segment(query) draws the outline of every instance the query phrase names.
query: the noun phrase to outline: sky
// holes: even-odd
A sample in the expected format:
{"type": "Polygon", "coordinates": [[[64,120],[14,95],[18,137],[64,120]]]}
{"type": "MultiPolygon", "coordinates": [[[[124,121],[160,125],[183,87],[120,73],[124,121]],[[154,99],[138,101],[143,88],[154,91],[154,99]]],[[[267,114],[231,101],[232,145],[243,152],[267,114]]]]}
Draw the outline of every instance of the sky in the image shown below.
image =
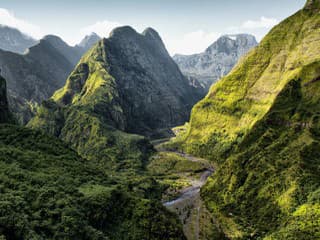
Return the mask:
{"type": "Polygon", "coordinates": [[[95,32],[102,37],[107,37],[112,29],[119,26],[130,25],[141,33],[146,27],[151,27],[158,31],[171,55],[178,53],[183,54],[191,54],[203,51],[218,38],[224,34],[247,33],[255,35],[258,41],[275,25],[303,7],[305,0],[179,0],[72,0],[0,0],[0,24],[12,26],[33,37],[39,39],[45,35],[50,34],[58,35],[70,45],[76,45],[85,35],[95,32]]]}

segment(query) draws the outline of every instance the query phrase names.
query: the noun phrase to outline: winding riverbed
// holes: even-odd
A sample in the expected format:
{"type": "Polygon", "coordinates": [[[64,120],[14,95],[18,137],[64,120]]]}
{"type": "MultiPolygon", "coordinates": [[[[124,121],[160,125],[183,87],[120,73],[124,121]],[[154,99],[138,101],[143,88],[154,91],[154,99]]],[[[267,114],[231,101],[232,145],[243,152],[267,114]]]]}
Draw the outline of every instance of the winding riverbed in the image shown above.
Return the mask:
{"type": "MultiPolygon", "coordinates": [[[[179,191],[179,196],[172,200],[163,203],[163,205],[171,211],[177,213],[183,225],[184,232],[188,240],[198,240],[200,233],[200,227],[201,215],[204,214],[205,208],[203,203],[201,199],[200,192],[202,186],[206,183],[208,178],[212,175],[214,171],[213,167],[209,163],[207,168],[199,175],[195,176],[191,181],[191,186],[185,188],[179,191]]],[[[204,159],[198,158],[194,156],[187,154],[179,152],[173,152],[179,156],[183,157],[189,161],[198,162],[209,162],[204,159]]]]}

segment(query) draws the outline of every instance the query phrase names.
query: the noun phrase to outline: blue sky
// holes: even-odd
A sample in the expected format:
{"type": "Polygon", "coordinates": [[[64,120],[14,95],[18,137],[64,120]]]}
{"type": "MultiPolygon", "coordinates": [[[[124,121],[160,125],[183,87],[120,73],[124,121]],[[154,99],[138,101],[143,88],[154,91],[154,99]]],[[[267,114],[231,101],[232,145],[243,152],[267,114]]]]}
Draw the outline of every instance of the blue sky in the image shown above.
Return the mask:
{"type": "Polygon", "coordinates": [[[107,36],[114,27],[125,25],[130,25],[140,32],[145,28],[151,26],[159,32],[171,54],[178,53],[190,54],[202,51],[222,34],[239,33],[250,33],[256,35],[259,41],[270,29],[274,25],[303,7],[305,0],[187,0],[137,0],[133,1],[125,0],[79,0],[75,1],[65,0],[0,0],[0,24],[12,25],[34,37],[39,38],[49,33],[58,35],[70,44],[75,44],[86,34],[94,31],[103,36],[107,36]]]}

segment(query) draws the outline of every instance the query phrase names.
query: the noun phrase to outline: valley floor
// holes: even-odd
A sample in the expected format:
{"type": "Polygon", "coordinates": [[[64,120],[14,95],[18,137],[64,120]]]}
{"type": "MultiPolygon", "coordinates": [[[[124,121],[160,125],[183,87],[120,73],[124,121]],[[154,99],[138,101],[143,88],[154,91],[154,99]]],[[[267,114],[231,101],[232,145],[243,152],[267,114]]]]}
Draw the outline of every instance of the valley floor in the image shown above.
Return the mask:
{"type": "Polygon", "coordinates": [[[213,219],[210,218],[202,200],[200,194],[201,187],[205,184],[208,178],[213,174],[214,170],[213,166],[208,161],[185,153],[174,151],[169,151],[163,148],[161,143],[166,142],[159,140],[154,142],[155,147],[158,151],[158,155],[156,156],[151,164],[151,169],[155,169],[156,161],[159,165],[157,166],[158,180],[169,185],[163,197],[163,205],[168,209],[178,215],[181,222],[182,222],[184,232],[188,240],[208,239],[210,234],[206,228],[210,229],[209,225],[213,223],[213,219]],[[166,170],[162,169],[166,165],[168,165],[166,170]],[[162,164],[161,169],[158,167],[162,164]]]}

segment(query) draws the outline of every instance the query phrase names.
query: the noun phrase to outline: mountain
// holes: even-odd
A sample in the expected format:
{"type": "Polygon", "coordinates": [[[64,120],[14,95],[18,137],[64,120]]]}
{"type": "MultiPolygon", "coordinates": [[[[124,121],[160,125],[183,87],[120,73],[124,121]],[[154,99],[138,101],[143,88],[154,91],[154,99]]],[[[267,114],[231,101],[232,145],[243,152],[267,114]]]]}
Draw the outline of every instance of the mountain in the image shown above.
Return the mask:
{"type": "Polygon", "coordinates": [[[20,123],[25,124],[33,116],[35,106],[51,96],[54,92],[65,84],[65,81],[72,70],[83,54],[84,50],[74,47],[68,46],[63,40],[56,36],[49,35],[40,40],[40,42],[34,46],[28,49],[24,55],[19,54],[7,51],[0,50],[0,66],[3,76],[7,79],[8,87],[8,91],[10,106],[13,112],[17,117],[20,123]]]}
{"type": "Polygon", "coordinates": [[[79,48],[69,46],[68,44],[63,41],[60,37],[52,35],[48,35],[44,37],[43,40],[46,41],[52,45],[59,53],[63,54],[66,59],[74,66],[79,60],[85,51],[83,50],[77,49],[79,48]]]}
{"type": "Polygon", "coordinates": [[[216,171],[202,190],[201,195],[212,215],[230,239],[320,239],[320,225],[320,171],[319,167],[320,161],[320,35],[319,27],[320,21],[320,0],[308,1],[303,9],[274,27],[258,46],[239,62],[230,74],[223,78],[211,88],[207,96],[193,108],[189,128],[172,142],[170,146],[181,148],[185,151],[213,160],[217,167],[216,171]]]}
{"type": "Polygon", "coordinates": [[[35,45],[38,41],[22,33],[18,30],[17,29],[6,26],[0,24],[0,49],[7,51],[9,51],[22,54],[30,47],[35,45]]]}
{"type": "Polygon", "coordinates": [[[126,240],[155,239],[162,239],[185,240],[181,225],[175,215],[167,211],[160,202],[161,194],[160,188],[155,181],[142,175],[115,173],[108,168],[104,168],[98,161],[89,161],[81,157],[63,142],[56,138],[34,130],[8,124],[8,107],[5,95],[5,81],[1,76],[0,81],[0,171],[1,193],[0,206],[1,216],[0,239],[122,239],[126,240]]]}
{"type": "Polygon", "coordinates": [[[83,40],[77,45],[75,46],[81,49],[83,49],[83,51],[84,53],[88,51],[91,47],[101,40],[101,37],[99,36],[95,33],[91,33],[90,35],[85,36],[83,40]]]}
{"type": "Polygon", "coordinates": [[[106,124],[122,131],[149,136],[167,134],[171,127],[185,122],[188,118],[190,109],[199,98],[196,88],[190,85],[188,80],[182,75],[178,67],[169,55],[160,37],[156,31],[149,28],[140,34],[130,27],[122,27],[114,30],[108,39],[103,39],[83,57],[68,79],[66,85],[54,94],[53,99],[57,105],[67,108],[83,107],[88,109],[97,116],[106,124]]]}
{"type": "Polygon", "coordinates": [[[209,89],[210,85],[229,73],[236,64],[240,58],[244,55],[250,50],[258,44],[254,36],[246,34],[239,34],[237,35],[225,35],[221,37],[209,47],[203,53],[190,55],[176,55],[173,57],[176,62],[179,66],[181,70],[186,76],[193,77],[197,79],[209,89]]]}

